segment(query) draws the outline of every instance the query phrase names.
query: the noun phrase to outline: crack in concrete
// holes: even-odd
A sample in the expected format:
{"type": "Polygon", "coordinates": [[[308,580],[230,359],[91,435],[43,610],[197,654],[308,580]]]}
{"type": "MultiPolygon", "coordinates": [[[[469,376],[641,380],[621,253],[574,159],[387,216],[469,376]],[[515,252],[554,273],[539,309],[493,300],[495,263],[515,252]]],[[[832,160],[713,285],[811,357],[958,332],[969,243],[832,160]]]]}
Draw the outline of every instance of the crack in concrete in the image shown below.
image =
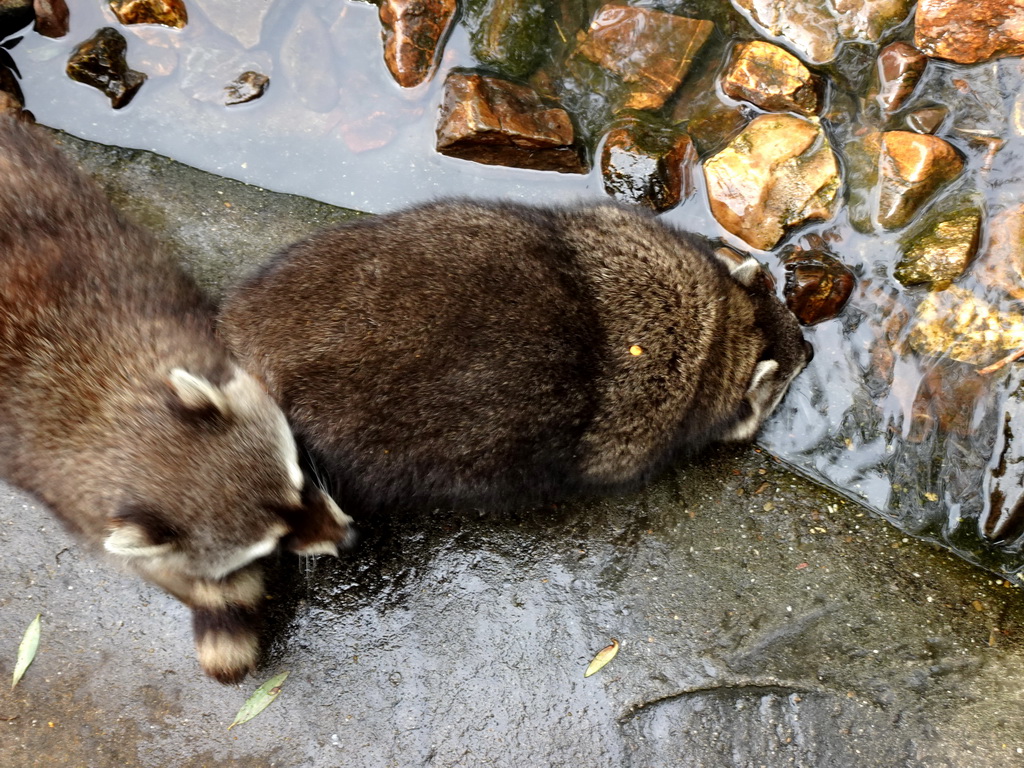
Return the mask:
{"type": "Polygon", "coordinates": [[[642,714],[646,714],[658,706],[676,700],[723,692],[758,695],[773,695],[783,697],[794,695],[831,694],[829,689],[786,684],[782,682],[751,682],[711,685],[689,688],[644,701],[632,706],[623,714],[618,717],[618,724],[624,724],[642,714]]]}

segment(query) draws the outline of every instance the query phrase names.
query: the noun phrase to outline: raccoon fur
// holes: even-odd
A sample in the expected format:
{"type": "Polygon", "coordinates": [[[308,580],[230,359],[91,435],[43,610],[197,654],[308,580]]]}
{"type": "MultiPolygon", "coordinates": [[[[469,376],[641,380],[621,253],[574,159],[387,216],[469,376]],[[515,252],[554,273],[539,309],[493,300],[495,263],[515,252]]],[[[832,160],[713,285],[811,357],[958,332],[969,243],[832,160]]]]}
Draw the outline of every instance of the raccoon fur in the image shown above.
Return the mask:
{"type": "Polygon", "coordinates": [[[812,354],[792,313],[776,298],[773,284],[756,261],[718,258],[704,239],[672,229],[654,218],[610,203],[551,209],[512,204],[447,200],[388,215],[369,217],[321,232],[289,248],[230,294],[222,309],[220,332],[243,365],[261,379],[284,409],[299,439],[330,477],[336,497],[352,514],[396,507],[514,507],[578,495],[620,492],[642,483],[680,453],[696,451],[713,441],[749,441],[812,354]]]}
{"type": "Polygon", "coordinates": [[[0,414],[0,476],[39,497],[71,529],[192,608],[195,638],[202,669],[222,682],[237,680],[253,667],[258,655],[259,609],[264,589],[259,559],[282,543],[301,553],[337,552],[336,544],[348,538],[348,519],[331,499],[305,479],[285,417],[258,382],[237,366],[216,336],[213,311],[194,283],[148,234],[118,216],[96,185],[83,175],[38,130],[0,117],[0,414]]]}

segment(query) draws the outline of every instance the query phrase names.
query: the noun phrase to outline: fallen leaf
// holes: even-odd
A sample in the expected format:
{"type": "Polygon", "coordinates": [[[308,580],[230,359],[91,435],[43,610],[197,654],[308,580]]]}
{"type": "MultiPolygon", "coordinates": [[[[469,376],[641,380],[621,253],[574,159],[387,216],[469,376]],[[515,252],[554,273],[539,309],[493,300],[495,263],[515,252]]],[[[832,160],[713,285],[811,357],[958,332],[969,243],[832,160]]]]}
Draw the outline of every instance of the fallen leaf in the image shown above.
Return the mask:
{"type": "Polygon", "coordinates": [[[598,652],[588,666],[584,674],[585,678],[594,674],[600,670],[612,660],[617,655],[619,648],[619,642],[613,638],[610,645],[598,652]]]}
{"type": "Polygon", "coordinates": [[[282,686],[289,673],[286,671],[264,682],[250,697],[242,706],[232,723],[228,726],[228,730],[237,725],[247,722],[262,712],[279,694],[282,686]]]}
{"type": "Polygon", "coordinates": [[[26,630],[20,645],[12,680],[12,689],[16,686],[34,659],[38,648],[41,631],[41,614],[37,614],[26,630]]]}

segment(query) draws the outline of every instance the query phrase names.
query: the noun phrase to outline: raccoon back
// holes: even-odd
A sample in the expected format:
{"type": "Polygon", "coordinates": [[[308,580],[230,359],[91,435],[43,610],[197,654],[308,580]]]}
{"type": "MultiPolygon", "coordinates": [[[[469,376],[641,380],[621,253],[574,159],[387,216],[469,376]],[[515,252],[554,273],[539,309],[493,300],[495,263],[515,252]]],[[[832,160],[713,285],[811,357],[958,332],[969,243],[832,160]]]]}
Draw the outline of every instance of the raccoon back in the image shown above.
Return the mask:
{"type": "MultiPolygon", "coordinates": [[[[759,301],[714,257],[704,240],[670,229],[649,217],[610,205],[547,209],[515,205],[447,201],[352,223],[320,233],[286,251],[232,293],[222,310],[221,331],[244,365],[263,379],[290,419],[297,434],[334,480],[339,498],[358,509],[441,505],[516,506],[583,492],[608,492],[641,482],[682,450],[695,450],[727,433],[742,415],[742,402],[768,340],[758,326],[759,301]]],[[[793,319],[789,342],[803,341],[793,319]]]]}

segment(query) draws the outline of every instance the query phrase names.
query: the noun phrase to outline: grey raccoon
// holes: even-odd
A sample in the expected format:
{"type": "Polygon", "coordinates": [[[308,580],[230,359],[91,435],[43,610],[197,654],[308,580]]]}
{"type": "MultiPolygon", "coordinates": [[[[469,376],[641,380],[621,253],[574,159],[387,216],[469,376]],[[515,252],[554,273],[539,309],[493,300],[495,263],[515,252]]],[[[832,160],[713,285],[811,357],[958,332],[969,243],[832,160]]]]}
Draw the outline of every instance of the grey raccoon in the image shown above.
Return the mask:
{"type": "Polygon", "coordinates": [[[329,474],[336,497],[352,513],[404,507],[464,506],[502,508],[545,502],[573,495],[616,493],[642,483],[681,453],[697,451],[712,441],[749,441],[812,355],[796,320],[775,295],[772,283],[756,261],[718,258],[704,239],[669,228],[651,216],[608,204],[548,209],[512,204],[450,200],[356,221],[315,235],[287,249],[228,296],[221,314],[221,333],[243,365],[266,383],[315,461],[329,474]]]}
{"type": "Polygon", "coordinates": [[[148,234],[118,216],[96,185],[75,169],[46,137],[7,118],[0,118],[0,387],[0,476],[43,500],[68,527],[192,607],[196,645],[203,670],[224,683],[242,678],[257,662],[263,579],[259,559],[283,542],[300,553],[331,552],[348,536],[348,519],[330,498],[306,481],[285,416],[257,382],[234,363],[216,335],[213,311],[193,282],[148,234]]]}

